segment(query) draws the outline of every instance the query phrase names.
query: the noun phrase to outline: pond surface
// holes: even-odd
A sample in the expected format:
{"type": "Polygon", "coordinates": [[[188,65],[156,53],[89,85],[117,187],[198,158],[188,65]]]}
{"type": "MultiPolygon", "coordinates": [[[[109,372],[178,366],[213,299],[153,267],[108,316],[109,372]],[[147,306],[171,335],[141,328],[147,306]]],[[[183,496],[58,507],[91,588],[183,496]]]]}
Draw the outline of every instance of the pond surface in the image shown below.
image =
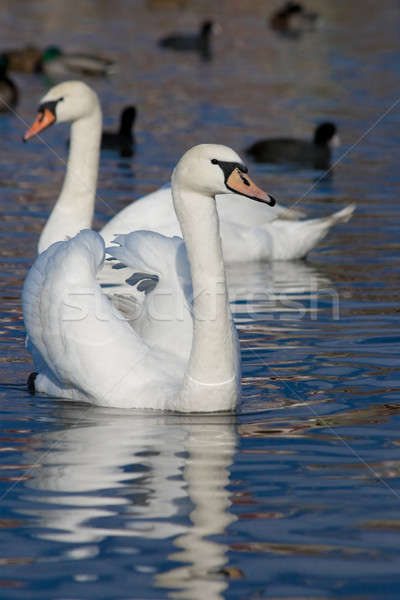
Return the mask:
{"type": "Polygon", "coordinates": [[[262,135],[309,135],[317,121],[335,120],[343,143],[335,152],[336,166],[328,178],[318,172],[250,165],[255,181],[287,205],[299,207],[311,215],[325,215],[353,201],[359,206],[350,223],[336,227],[305,261],[294,263],[252,264],[228,269],[232,304],[241,339],[243,364],[243,398],[236,416],[179,416],[100,409],[27,394],[25,382],[33,366],[25,349],[20,297],[23,280],[35,256],[37,240],[63,179],[68,127],[54,127],[45,134],[46,145],[38,141],[22,146],[21,137],[49,83],[35,75],[14,75],[22,93],[17,115],[1,116],[0,194],[1,226],[0,392],[1,398],[0,455],[0,597],[9,600],[239,599],[244,600],[305,599],[398,600],[400,593],[400,529],[399,184],[400,100],[398,96],[400,7],[396,0],[355,2],[312,0],[307,4],[324,16],[319,29],[299,40],[282,39],[269,31],[264,19],[279,2],[189,0],[178,9],[157,1],[4,2],[0,2],[3,47],[33,43],[109,53],[119,59],[120,70],[110,78],[91,82],[101,98],[106,126],[113,125],[122,106],[132,102],[138,106],[137,153],[132,161],[106,153],[102,156],[95,226],[99,226],[133,199],[165,183],[182,151],[199,142],[220,142],[240,150],[262,135]],[[204,63],[197,57],[160,51],[156,39],[177,29],[194,30],[201,20],[210,16],[221,24],[212,62],[204,63]]]}

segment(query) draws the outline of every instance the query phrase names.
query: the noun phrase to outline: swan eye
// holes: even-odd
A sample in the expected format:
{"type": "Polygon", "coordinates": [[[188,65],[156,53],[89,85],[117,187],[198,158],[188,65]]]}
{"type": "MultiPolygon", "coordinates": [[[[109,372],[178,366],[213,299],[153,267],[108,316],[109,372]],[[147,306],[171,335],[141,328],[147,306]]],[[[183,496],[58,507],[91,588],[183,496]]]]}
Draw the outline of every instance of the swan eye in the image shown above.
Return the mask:
{"type": "Polygon", "coordinates": [[[211,159],[211,163],[216,164],[220,167],[224,175],[225,184],[227,185],[228,180],[234,171],[238,174],[242,181],[245,185],[250,187],[250,183],[246,177],[244,177],[243,173],[247,173],[248,171],[247,167],[243,164],[238,162],[223,161],[213,158],[215,159],[211,159]]]}

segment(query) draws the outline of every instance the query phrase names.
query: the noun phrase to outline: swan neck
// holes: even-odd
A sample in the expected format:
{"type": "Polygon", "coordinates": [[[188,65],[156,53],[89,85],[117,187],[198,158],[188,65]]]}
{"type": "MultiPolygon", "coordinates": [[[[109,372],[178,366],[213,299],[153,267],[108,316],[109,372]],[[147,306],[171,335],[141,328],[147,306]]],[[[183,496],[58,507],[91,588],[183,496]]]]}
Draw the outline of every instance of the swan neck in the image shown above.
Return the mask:
{"type": "Polygon", "coordinates": [[[66,173],[61,192],[43,231],[39,243],[39,252],[41,252],[54,242],[66,239],[66,237],[76,235],[81,229],[90,228],[94,212],[98,171],[102,118],[100,107],[96,106],[89,116],[80,118],[73,122],[71,126],[70,147],[66,173]]]}
{"type": "Polygon", "coordinates": [[[236,376],[235,359],[235,342],[232,325],[232,318],[229,304],[216,203],[213,197],[180,188],[174,176],[172,188],[174,204],[185,242],[191,272],[193,291],[193,320],[194,324],[192,348],[186,378],[193,383],[205,386],[222,385],[228,382],[232,383],[236,376]]]}
{"type": "Polygon", "coordinates": [[[89,204],[91,208],[90,221],[93,215],[93,210],[95,198],[97,181],[101,130],[102,123],[100,110],[96,110],[90,116],[79,119],[72,123],[71,129],[70,150],[68,159],[67,170],[59,200],[60,204],[65,200],[68,204],[81,202],[83,198],[90,214],[89,204]]]}

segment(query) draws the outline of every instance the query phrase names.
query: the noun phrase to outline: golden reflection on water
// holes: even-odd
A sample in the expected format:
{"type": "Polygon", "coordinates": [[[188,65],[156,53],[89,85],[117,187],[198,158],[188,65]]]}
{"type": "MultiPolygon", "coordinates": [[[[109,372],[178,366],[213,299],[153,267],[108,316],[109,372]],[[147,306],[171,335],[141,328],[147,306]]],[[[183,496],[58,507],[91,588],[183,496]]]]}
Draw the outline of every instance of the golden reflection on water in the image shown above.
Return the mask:
{"type": "MultiPolygon", "coordinates": [[[[377,424],[388,422],[391,417],[395,414],[400,414],[400,403],[390,403],[386,404],[377,404],[363,408],[338,412],[333,415],[320,416],[312,415],[301,420],[292,418],[289,425],[285,417],[280,418],[276,417],[268,418],[258,416],[256,421],[243,423],[238,426],[238,432],[241,437],[258,437],[281,436],[285,437],[300,436],[322,439],[320,435],[314,432],[320,429],[327,429],[326,439],[334,437],[335,433],[335,428],[377,424]]],[[[344,434],[340,433],[340,438],[345,439],[350,439],[351,433],[351,429],[348,434],[344,434]]],[[[303,404],[307,407],[307,402],[303,404]]]]}

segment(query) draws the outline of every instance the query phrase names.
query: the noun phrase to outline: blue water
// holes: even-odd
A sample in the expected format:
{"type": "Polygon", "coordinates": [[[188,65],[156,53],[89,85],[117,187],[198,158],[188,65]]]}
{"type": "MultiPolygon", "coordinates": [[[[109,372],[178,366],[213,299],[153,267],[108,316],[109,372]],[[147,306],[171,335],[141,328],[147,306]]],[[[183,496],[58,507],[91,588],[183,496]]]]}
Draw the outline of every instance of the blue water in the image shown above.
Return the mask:
{"type": "Polygon", "coordinates": [[[53,127],[45,136],[48,146],[36,141],[24,146],[20,142],[26,123],[31,121],[48,82],[36,76],[14,75],[22,93],[17,115],[0,117],[0,259],[0,417],[0,597],[9,600],[160,600],[168,598],[261,600],[290,599],[397,600],[400,594],[400,513],[399,200],[400,105],[398,101],[400,8],[396,0],[356,2],[313,0],[307,4],[325,17],[319,30],[298,41],[280,39],[266,29],[265,20],[273,6],[261,1],[220,3],[189,0],[180,8],[161,8],[161,0],[133,1],[56,3],[44,2],[0,3],[3,47],[33,42],[110,53],[120,60],[120,71],[109,79],[91,81],[102,100],[106,125],[114,125],[121,106],[133,102],[138,106],[138,153],[131,162],[107,153],[102,156],[95,226],[99,226],[130,201],[166,182],[181,152],[198,142],[222,142],[239,150],[262,135],[310,135],[315,123],[328,118],[337,122],[342,142],[334,157],[338,162],[329,178],[312,171],[249,165],[255,181],[287,205],[295,205],[311,215],[324,215],[355,200],[358,208],[350,223],[336,227],[304,262],[245,265],[229,268],[230,295],[241,340],[243,365],[243,398],[236,416],[179,416],[100,409],[27,394],[25,381],[33,366],[25,347],[20,298],[22,282],[35,256],[37,239],[62,183],[68,127],[53,127]],[[211,14],[222,26],[212,63],[204,64],[195,56],[174,55],[157,49],[156,38],[179,28],[190,30],[211,14]]]}

